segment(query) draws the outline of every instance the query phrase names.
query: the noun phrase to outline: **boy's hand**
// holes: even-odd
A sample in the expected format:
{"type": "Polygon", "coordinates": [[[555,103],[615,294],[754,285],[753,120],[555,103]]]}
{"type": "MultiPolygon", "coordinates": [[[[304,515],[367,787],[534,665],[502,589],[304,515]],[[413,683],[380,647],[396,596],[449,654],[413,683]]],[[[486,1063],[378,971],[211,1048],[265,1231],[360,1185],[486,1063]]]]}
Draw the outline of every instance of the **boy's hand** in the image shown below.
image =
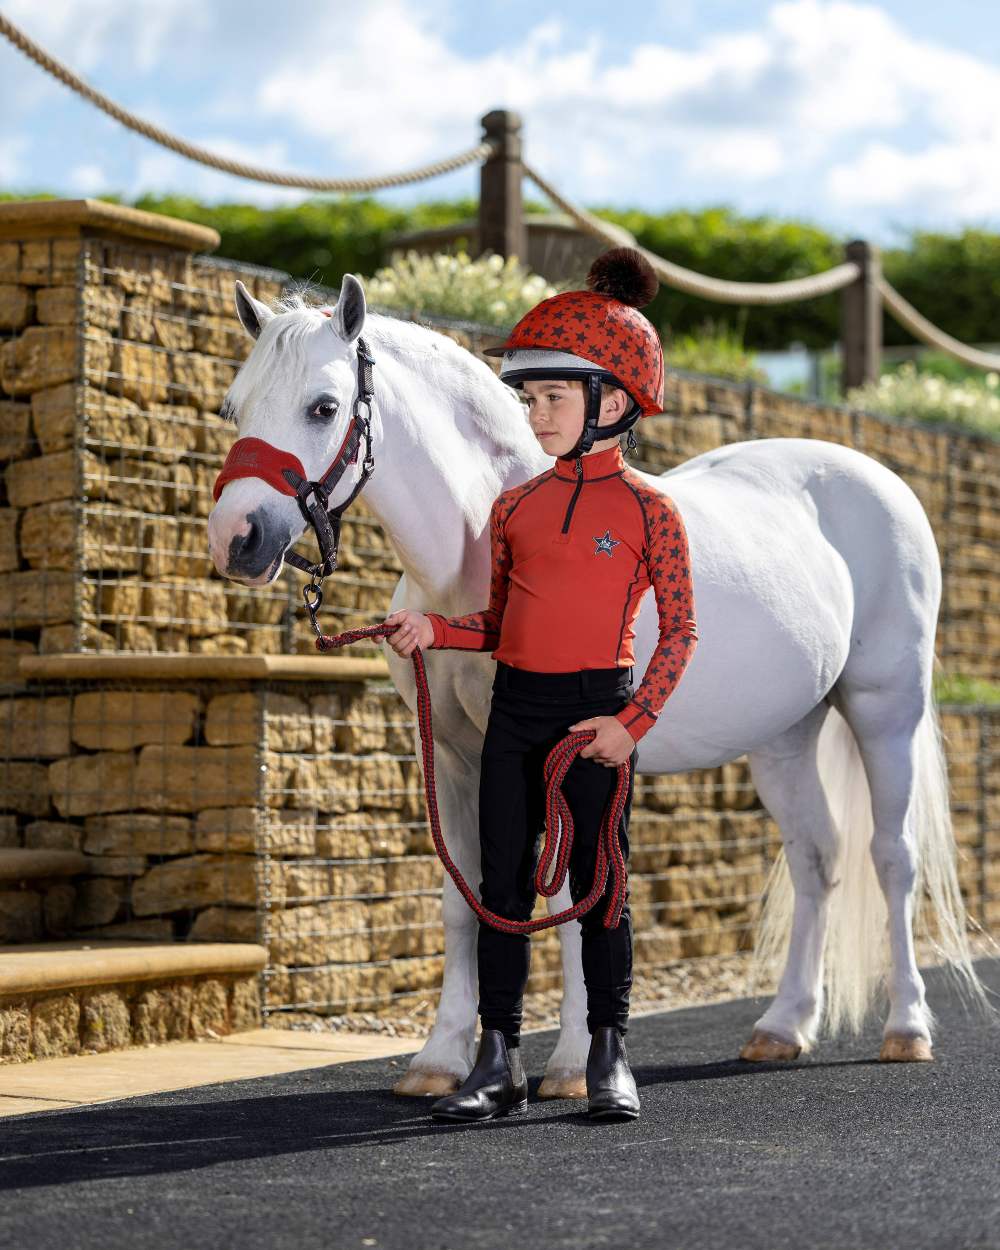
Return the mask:
{"type": "Polygon", "coordinates": [[[596,762],[615,767],[629,759],[636,745],[631,735],[618,719],[612,716],[599,716],[581,721],[569,726],[570,733],[594,729],[597,736],[580,751],[580,756],[586,758],[594,758],[596,762]]]}
{"type": "Polygon", "coordinates": [[[414,610],[405,609],[392,613],[384,619],[387,624],[398,623],[398,628],[392,633],[386,636],[386,642],[402,657],[408,657],[417,646],[423,649],[430,647],[434,640],[434,632],[432,624],[426,615],[414,610]]]}

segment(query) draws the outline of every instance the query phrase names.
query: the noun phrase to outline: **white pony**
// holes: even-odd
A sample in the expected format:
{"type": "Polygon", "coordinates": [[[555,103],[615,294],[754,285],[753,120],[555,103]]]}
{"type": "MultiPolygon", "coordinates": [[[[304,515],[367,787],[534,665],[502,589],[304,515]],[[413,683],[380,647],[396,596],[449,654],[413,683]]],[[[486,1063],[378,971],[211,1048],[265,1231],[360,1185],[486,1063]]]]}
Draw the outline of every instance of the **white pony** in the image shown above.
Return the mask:
{"type": "MultiPolygon", "coordinates": [[[[690,546],[700,641],[684,678],[639,747],[638,770],[666,774],[710,768],[747,754],[756,791],[781,830],[785,852],[772,879],[757,950],[788,955],[778,989],[741,1054],[747,1059],[791,1059],[813,1043],[821,1023],[859,1025],[882,982],[889,992],[881,1059],[931,1059],[931,1018],[913,948],[914,905],[927,893],[942,951],[976,988],[956,878],[945,766],[931,684],[941,573],[933,533],[917,497],[895,473],[855,450],[818,440],[781,437],[719,447],[647,481],[670,494],[685,520],[690,546]]],[[[348,274],[335,307],[321,312],[295,296],[276,313],[237,284],[237,315],[257,341],[225,400],[242,437],[256,437],[296,455],[312,480],[322,475],[344,439],[357,386],[355,343],[361,332],[375,360],[374,474],[363,493],[405,568],[390,605],[460,615],[486,606],[489,568],[487,518],[495,495],[548,469],[553,463],[534,439],[516,395],[479,359],[428,328],[367,312],[362,285],[348,274]]],[[[433,703],[439,805],[449,851],[470,883],[478,883],[478,771],[494,670],[489,654],[430,651],[425,656],[433,703]]],[[[454,1089],[472,1068],[476,1023],[476,919],[446,875],[443,900],[446,953],[441,997],[434,1027],[396,1092],[440,1095],[454,1089]]],[[[228,482],[209,520],[210,549],[218,572],[251,586],[276,577],[288,547],[305,529],[296,501],[255,477],[228,482]]],[[[559,1038],[547,1064],[542,1097],[584,1097],[588,1046],[578,924],[560,928],[564,985],[559,1038]]],[[[635,626],[636,677],[640,678],[657,640],[656,603],[648,593],[635,626]]],[[[411,711],[416,711],[412,665],[383,645],[393,682],[411,711]]],[[[347,499],[360,470],[347,471],[331,502],[347,499]]],[[[556,910],[570,904],[566,890],[549,904],[556,910]]]]}

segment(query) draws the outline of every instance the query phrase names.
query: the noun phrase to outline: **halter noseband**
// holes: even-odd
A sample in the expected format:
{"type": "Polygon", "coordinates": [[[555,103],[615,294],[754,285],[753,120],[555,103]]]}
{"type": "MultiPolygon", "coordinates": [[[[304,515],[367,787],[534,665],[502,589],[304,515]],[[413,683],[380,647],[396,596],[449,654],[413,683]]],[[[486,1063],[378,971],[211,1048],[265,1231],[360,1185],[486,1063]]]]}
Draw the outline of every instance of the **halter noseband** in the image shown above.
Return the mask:
{"type": "Polygon", "coordinates": [[[315,615],[322,603],[321,581],[337,568],[342,514],[365,486],[375,467],[372,445],[371,419],[373,395],[372,370],[375,363],[363,339],[359,338],[357,346],[358,370],[358,389],[349,426],[339,450],[325,473],[316,481],[309,480],[302,464],[296,456],[261,439],[250,437],[239,439],[233,444],[213,487],[213,498],[217,503],[225,484],[239,478],[259,477],[281,493],[295,498],[305,521],[315,532],[321,558],[320,564],[312,564],[295,552],[285,553],[285,562],[310,575],[310,583],[302,590],[314,631],[319,632],[315,615]],[[365,441],[365,456],[357,483],[346,500],[332,509],[328,507],[329,498],[349,465],[356,464],[362,437],[365,441]]]}

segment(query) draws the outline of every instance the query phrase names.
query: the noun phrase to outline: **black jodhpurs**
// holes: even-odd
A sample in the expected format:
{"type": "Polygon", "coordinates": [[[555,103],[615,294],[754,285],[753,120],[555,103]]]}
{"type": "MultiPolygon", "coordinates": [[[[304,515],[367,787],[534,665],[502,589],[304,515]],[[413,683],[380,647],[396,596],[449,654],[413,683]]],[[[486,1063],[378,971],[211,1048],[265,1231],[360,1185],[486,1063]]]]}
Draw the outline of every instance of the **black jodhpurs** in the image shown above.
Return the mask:
{"type": "MultiPolygon", "coordinates": [[[[619,712],[632,695],[631,669],[586,670],[570,673],[536,673],[497,663],[490,714],[483,747],[479,797],[482,880],[482,901],[487,908],[508,919],[529,920],[535,903],[534,875],[545,818],[543,764],[548,753],[577,721],[619,712]]],[[[607,1025],[626,1031],[632,974],[631,918],[627,897],[616,929],[606,930],[602,924],[612,885],[610,875],[603,898],[578,921],[582,929],[582,963],[587,992],[589,1031],[607,1025]]],[[[500,1029],[512,1043],[519,1038],[523,995],[529,974],[530,936],[504,933],[480,922],[478,937],[479,1013],[484,1028],[500,1029]]],[[[617,781],[617,769],[577,756],[564,778],[563,792],[574,821],[574,842],[568,878],[574,903],[587,895],[592,887],[600,826],[617,781]]],[[[628,827],[637,750],[633,748],[627,801],[618,831],[623,856],[628,857],[628,827]]]]}

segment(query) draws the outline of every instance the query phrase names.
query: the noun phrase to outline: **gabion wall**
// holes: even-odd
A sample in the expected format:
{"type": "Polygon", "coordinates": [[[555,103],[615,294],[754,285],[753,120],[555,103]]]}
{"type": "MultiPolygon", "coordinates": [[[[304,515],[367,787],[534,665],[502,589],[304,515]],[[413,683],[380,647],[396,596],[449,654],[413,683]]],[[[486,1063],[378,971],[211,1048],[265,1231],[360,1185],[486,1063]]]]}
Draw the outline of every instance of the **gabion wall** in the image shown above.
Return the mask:
{"type": "MultiPolygon", "coordinates": [[[[270,951],[264,1006],[269,1013],[400,1012],[435,995],[441,974],[440,874],[427,832],[411,717],[390,686],[378,683],[197,679],[134,681],[24,682],[17,661],[35,653],[164,653],[223,658],[311,651],[294,574],[264,591],[250,592],[221,581],[208,567],[205,530],[213,481],[234,433],[215,413],[248,344],[232,313],[232,286],[237,275],[263,300],[278,294],[284,275],[213,261],[157,240],[83,231],[73,238],[5,237],[0,215],[0,448],[5,463],[0,511],[0,623],[0,847],[77,850],[87,857],[86,873],[0,892],[0,941],[25,941],[74,935],[180,940],[264,940],[270,951]]],[[[1000,443],[962,433],[912,428],[846,409],[817,406],[763,390],[671,375],[666,417],[644,420],[638,466],[658,472],[706,449],[750,437],[816,437],[853,445],[888,464],[911,484],[931,516],[946,571],[938,653],[948,673],[996,678],[1000,634],[995,567],[1000,527],[1000,443]]],[[[778,834],[753,792],[743,761],[674,778],[638,776],[632,825],[632,890],[638,967],[658,968],[745,948],[778,834]]],[[[963,886],[974,917],[998,925],[1000,806],[996,710],[952,708],[945,717],[963,886]]],[[[329,586],[324,624],[331,632],[381,618],[401,570],[385,536],[362,502],[346,519],[340,570],[329,586]]],[[[559,983],[557,937],[550,932],[534,940],[533,989],[559,983]]],[[[484,345],[474,331],[447,329],[468,347],[484,345]]]]}

